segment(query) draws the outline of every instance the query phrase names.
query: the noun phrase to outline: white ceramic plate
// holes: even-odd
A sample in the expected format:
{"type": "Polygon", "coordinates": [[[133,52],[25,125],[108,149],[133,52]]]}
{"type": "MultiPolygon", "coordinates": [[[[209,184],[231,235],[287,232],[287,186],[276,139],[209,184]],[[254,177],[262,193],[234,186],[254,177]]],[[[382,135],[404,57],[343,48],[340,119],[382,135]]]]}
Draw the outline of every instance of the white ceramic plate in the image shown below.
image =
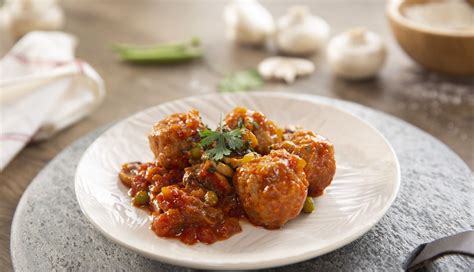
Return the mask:
{"type": "Polygon", "coordinates": [[[329,104],[314,96],[276,93],[252,93],[221,96],[217,94],[188,98],[159,105],[136,114],[112,127],[95,141],[84,154],[78,166],[75,179],[76,196],[83,212],[96,228],[112,240],[145,256],[168,263],[200,269],[256,269],[284,265],[312,258],[334,250],[355,240],[369,230],[386,212],[396,197],[400,183],[399,165],[395,154],[389,144],[377,130],[358,118],[329,104]],[[221,113],[225,114],[238,105],[260,111],[280,125],[301,125],[329,138],[334,144],[337,163],[337,172],[334,180],[323,196],[315,199],[316,212],[309,215],[302,215],[291,221],[280,230],[267,230],[242,222],[243,231],[227,240],[210,245],[200,244],[189,246],[174,239],[159,238],[149,229],[150,219],[146,212],[131,206],[126,187],[116,178],[121,164],[130,161],[152,161],[152,154],[148,147],[147,135],[153,123],[172,113],[187,111],[194,108],[199,110],[205,123],[215,127],[221,113]]]}

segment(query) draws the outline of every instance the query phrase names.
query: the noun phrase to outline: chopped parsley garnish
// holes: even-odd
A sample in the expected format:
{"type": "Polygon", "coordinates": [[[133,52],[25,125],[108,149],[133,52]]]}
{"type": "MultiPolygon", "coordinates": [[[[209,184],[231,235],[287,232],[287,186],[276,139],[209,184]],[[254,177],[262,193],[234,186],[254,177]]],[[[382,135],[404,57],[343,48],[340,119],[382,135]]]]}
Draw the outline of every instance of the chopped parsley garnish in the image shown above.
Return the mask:
{"type": "Polygon", "coordinates": [[[207,128],[200,132],[201,140],[200,144],[209,158],[215,161],[219,161],[225,156],[230,155],[232,151],[236,151],[243,147],[244,143],[241,132],[239,128],[233,130],[229,130],[223,127],[221,117],[221,121],[218,129],[214,131],[207,128]]]}

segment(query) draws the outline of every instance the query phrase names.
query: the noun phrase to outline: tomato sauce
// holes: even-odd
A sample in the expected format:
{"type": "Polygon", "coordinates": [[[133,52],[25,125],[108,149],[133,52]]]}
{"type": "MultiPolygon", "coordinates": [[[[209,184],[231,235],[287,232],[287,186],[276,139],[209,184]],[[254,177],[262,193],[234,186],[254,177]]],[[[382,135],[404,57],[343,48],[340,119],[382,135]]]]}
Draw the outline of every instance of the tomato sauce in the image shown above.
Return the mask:
{"type": "Polygon", "coordinates": [[[129,193],[132,198],[132,205],[149,210],[152,216],[152,222],[151,229],[160,237],[176,238],[187,244],[194,244],[198,242],[211,244],[217,241],[226,239],[242,230],[238,221],[246,217],[232,186],[227,179],[217,176],[207,167],[191,167],[185,171],[191,172],[184,178],[185,172],[181,170],[175,169],[168,170],[155,163],[142,163],[137,162],[124,164],[119,177],[124,184],[130,187],[129,193]],[[217,199],[211,206],[207,201],[206,195],[210,192],[215,193],[217,199]],[[149,197],[145,200],[137,198],[142,196],[143,192],[149,197]]]}

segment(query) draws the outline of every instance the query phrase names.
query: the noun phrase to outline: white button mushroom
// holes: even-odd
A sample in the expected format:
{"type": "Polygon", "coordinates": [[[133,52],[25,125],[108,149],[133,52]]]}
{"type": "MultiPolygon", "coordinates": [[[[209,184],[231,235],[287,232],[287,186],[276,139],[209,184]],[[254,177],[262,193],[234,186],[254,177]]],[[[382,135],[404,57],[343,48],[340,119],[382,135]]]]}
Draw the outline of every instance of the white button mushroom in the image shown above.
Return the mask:
{"type": "Polygon", "coordinates": [[[327,51],[329,64],[333,72],[339,76],[344,78],[356,80],[357,79],[364,79],[372,77],[381,69],[385,61],[386,53],[384,44],[380,37],[376,34],[361,28],[356,28],[340,34],[330,40],[327,51]]]}
{"type": "Polygon", "coordinates": [[[289,9],[287,14],[277,20],[277,33],[276,40],[277,48],[283,53],[291,55],[307,55],[312,54],[323,49],[329,36],[330,28],[328,24],[323,19],[313,15],[310,13],[308,8],[303,6],[294,6],[289,9]]]}
{"type": "Polygon", "coordinates": [[[227,34],[230,39],[242,44],[253,45],[264,45],[270,36],[274,35],[275,29],[274,21],[272,16],[257,0],[234,0],[224,8],[224,18],[226,25],[227,34]]]}
{"type": "Polygon", "coordinates": [[[15,39],[33,30],[58,30],[63,26],[64,20],[64,15],[60,6],[58,5],[56,0],[7,0],[1,11],[6,14],[4,16],[8,18],[8,27],[10,33],[15,39]]]}
{"type": "Polygon", "coordinates": [[[295,78],[298,76],[308,75],[314,72],[315,68],[313,63],[308,60],[300,58],[278,57],[271,57],[264,60],[259,64],[258,69],[259,74],[265,79],[281,79],[288,83],[294,82],[295,78]]]}

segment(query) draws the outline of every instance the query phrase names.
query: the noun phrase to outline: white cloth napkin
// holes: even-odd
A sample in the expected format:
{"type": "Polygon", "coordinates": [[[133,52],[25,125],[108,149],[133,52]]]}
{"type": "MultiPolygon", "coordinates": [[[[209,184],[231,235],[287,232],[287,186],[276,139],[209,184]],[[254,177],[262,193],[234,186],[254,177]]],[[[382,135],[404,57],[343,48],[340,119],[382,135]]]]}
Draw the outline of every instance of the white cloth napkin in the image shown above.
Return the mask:
{"type": "Polygon", "coordinates": [[[55,133],[79,120],[88,114],[101,103],[105,95],[105,90],[103,80],[90,65],[79,59],[75,58],[74,53],[77,42],[73,36],[62,32],[29,32],[20,40],[5,57],[0,60],[0,172],[29,141],[46,139],[55,133]]]}

